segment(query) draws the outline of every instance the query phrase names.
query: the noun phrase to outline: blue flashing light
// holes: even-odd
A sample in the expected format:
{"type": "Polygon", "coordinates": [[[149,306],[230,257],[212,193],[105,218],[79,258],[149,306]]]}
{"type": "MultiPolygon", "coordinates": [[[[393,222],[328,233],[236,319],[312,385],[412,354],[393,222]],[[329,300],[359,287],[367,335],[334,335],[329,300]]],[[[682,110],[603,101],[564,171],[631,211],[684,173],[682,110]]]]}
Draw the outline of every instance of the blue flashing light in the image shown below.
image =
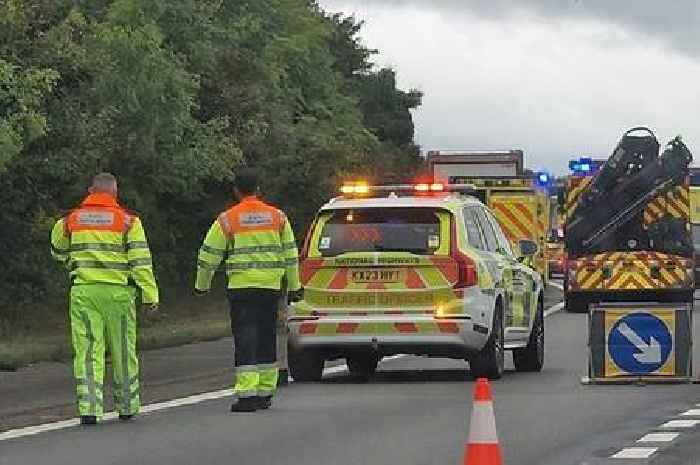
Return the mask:
{"type": "Polygon", "coordinates": [[[585,173],[587,174],[592,172],[594,167],[592,159],[588,157],[582,157],[578,160],[571,160],[569,163],[569,167],[572,172],[577,173],[585,173]]]}
{"type": "Polygon", "coordinates": [[[550,179],[548,174],[546,173],[538,173],[537,179],[540,184],[544,185],[548,184],[550,179]]]}

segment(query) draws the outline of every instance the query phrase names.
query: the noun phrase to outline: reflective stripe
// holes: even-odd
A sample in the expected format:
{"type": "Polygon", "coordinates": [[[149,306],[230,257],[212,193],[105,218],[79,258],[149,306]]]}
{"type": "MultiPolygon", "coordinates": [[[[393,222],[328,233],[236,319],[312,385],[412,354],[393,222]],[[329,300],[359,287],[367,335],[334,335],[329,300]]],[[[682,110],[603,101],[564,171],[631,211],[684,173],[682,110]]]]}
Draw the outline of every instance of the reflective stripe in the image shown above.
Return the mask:
{"type": "Polygon", "coordinates": [[[275,362],[276,363],[262,364],[258,364],[257,366],[258,370],[269,370],[276,369],[278,368],[278,364],[275,362]]]}
{"type": "Polygon", "coordinates": [[[71,264],[72,269],[83,268],[110,269],[124,271],[129,271],[129,263],[113,262],[106,262],[94,260],[73,260],[71,264]]]}
{"type": "Polygon", "coordinates": [[[152,260],[149,256],[149,258],[142,258],[129,260],[129,264],[131,267],[144,266],[152,266],[152,260]]]}
{"type": "Polygon", "coordinates": [[[198,266],[205,269],[212,271],[216,271],[218,268],[218,266],[210,264],[203,260],[198,260],[198,266]]]}
{"type": "Polygon", "coordinates": [[[122,384],[122,414],[128,414],[131,412],[130,403],[131,398],[130,393],[130,379],[128,369],[128,354],[127,317],[122,315],[121,322],[121,346],[122,380],[124,381],[122,384]]]}
{"type": "Polygon", "coordinates": [[[200,249],[201,251],[209,253],[214,255],[223,256],[226,254],[226,250],[221,249],[217,248],[204,244],[203,244],[200,249]]]}
{"type": "Polygon", "coordinates": [[[298,258],[290,258],[292,259],[287,259],[285,260],[285,264],[288,266],[296,265],[298,262],[298,258]]]}
{"type": "Polygon", "coordinates": [[[286,261],[272,261],[270,262],[252,262],[230,263],[226,263],[226,269],[229,271],[236,271],[254,269],[282,269],[286,267],[286,261]]]}
{"type": "Polygon", "coordinates": [[[69,251],[69,249],[62,249],[55,247],[52,243],[51,245],[51,249],[54,254],[59,255],[66,255],[69,251]]]}
{"type": "Polygon", "coordinates": [[[88,345],[85,358],[86,382],[88,390],[88,403],[90,404],[90,408],[89,412],[93,415],[96,415],[97,405],[96,385],[95,381],[93,361],[94,339],[89,318],[85,312],[81,312],[81,318],[86,329],[86,336],[88,339],[88,345]]]}
{"type": "Polygon", "coordinates": [[[246,398],[257,397],[257,390],[251,390],[249,391],[236,391],[235,393],[238,398],[246,398]]]}
{"type": "Polygon", "coordinates": [[[126,251],[123,244],[99,243],[72,243],[70,247],[70,252],[85,251],[99,251],[120,252],[124,253],[126,251]]]}
{"type": "Polygon", "coordinates": [[[296,243],[294,242],[283,243],[282,247],[286,250],[296,249],[297,247],[296,243]]]}
{"type": "Polygon", "coordinates": [[[266,387],[260,386],[258,389],[258,394],[263,396],[273,394],[276,392],[276,388],[272,387],[266,387]]]}
{"type": "Polygon", "coordinates": [[[127,247],[129,251],[137,249],[148,249],[148,243],[144,241],[129,241],[131,242],[127,242],[127,247]]]}
{"type": "MultiPolygon", "coordinates": [[[[79,387],[83,386],[86,387],[88,386],[88,382],[85,379],[81,378],[76,378],[76,386],[79,387]]],[[[100,394],[103,390],[103,386],[102,384],[94,383],[97,393],[100,394]]]]}
{"type": "Polygon", "coordinates": [[[260,253],[264,253],[268,252],[273,253],[281,253],[283,250],[282,246],[278,245],[272,245],[268,246],[262,246],[246,247],[234,248],[231,255],[238,255],[260,253]]]}

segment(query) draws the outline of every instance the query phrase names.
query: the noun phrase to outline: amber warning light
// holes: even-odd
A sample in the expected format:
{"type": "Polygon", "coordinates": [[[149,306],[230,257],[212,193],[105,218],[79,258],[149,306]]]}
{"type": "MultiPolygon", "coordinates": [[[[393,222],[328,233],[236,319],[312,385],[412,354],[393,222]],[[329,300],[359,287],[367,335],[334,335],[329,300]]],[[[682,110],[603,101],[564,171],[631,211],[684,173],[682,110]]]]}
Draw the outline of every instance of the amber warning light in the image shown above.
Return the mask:
{"type": "Polygon", "coordinates": [[[475,186],[468,184],[454,184],[432,183],[402,184],[404,185],[384,185],[376,186],[370,185],[365,182],[353,182],[342,185],[340,189],[341,194],[358,196],[365,195],[372,193],[401,193],[408,194],[412,193],[417,194],[444,193],[452,192],[463,193],[468,193],[475,190],[475,186]]]}

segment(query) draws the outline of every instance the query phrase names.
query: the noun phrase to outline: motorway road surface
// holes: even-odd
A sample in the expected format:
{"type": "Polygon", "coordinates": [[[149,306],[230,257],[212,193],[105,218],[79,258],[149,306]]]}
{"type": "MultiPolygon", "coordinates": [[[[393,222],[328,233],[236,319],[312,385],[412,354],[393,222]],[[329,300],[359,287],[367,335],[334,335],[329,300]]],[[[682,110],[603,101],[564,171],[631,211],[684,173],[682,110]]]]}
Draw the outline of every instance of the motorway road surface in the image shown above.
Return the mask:
{"type": "MultiPolygon", "coordinates": [[[[321,384],[293,384],[281,390],[272,410],[250,414],[229,414],[229,398],[220,398],[186,406],[173,407],[142,416],[132,423],[106,422],[94,428],[72,427],[26,437],[0,440],[0,465],[151,464],[220,464],[351,465],[362,464],[441,465],[461,463],[470,414],[473,382],[465,363],[450,360],[404,357],[383,361],[376,378],[368,382],[351,377],[342,367],[334,367],[321,384]]],[[[668,446],[662,446],[647,460],[624,459],[612,460],[608,457],[700,402],[700,386],[690,384],[657,386],[584,386],[579,382],[586,369],[586,316],[557,312],[546,318],[546,365],[543,373],[531,374],[514,373],[510,360],[505,378],[493,383],[497,426],[506,465],[544,465],[630,463],[697,464],[700,453],[700,433],[695,428],[671,430],[682,433],[668,446]]],[[[201,388],[201,378],[194,376],[190,384],[194,392],[201,388]]],[[[0,380],[11,382],[19,374],[0,374],[0,380]]],[[[550,289],[549,308],[557,301],[558,293],[550,289]]],[[[187,388],[180,384],[174,392],[181,393],[187,388]]],[[[16,391],[13,402],[19,402],[16,391]]]]}

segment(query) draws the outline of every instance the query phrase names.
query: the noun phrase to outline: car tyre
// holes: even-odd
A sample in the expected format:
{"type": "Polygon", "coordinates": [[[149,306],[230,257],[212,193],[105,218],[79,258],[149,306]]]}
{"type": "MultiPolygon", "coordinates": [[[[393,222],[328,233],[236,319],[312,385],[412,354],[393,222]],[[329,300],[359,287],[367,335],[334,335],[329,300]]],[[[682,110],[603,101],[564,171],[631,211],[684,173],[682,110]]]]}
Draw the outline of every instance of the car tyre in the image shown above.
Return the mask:
{"type": "Polygon", "coordinates": [[[504,370],[504,326],[502,309],[499,304],[495,311],[492,330],[489,338],[486,344],[481,351],[470,359],[470,364],[472,375],[476,378],[484,377],[492,380],[496,380],[502,377],[504,370]]]}
{"type": "Polygon", "coordinates": [[[380,360],[380,357],[375,354],[351,354],[346,356],[346,360],[350,373],[365,377],[369,377],[375,374],[380,360]]]}
{"type": "Polygon", "coordinates": [[[513,350],[513,359],[516,370],[520,372],[538,372],[542,370],[544,363],[545,332],[544,317],[544,307],[542,297],[538,302],[538,309],[533,323],[533,327],[526,347],[513,350]]]}
{"type": "Polygon", "coordinates": [[[325,362],[321,355],[313,351],[291,351],[290,349],[288,363],[289,373],[295,382],[299,383],[308,382],[316,382],[321,381],[325,362]]]}

